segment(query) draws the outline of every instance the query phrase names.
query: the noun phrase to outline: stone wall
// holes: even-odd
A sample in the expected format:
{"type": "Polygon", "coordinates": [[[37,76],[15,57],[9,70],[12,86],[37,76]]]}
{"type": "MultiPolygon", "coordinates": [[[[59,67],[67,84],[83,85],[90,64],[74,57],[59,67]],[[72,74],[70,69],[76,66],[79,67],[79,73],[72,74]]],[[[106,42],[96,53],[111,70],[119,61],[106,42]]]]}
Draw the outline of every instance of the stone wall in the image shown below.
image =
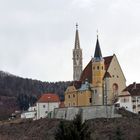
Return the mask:
{"type": "Polygon", "coordinates": [[[81,107],[76,107],[62,108],[58,108],[54,110],[54,116],[52,117],[56,118],[70,120],[75,119],[73,118],[77,115],[76,114],[80,113],[82,115],[82,119],[83,121],[96,118],[110,118],[121,117],[121,115],[116,113],[115,114],[115,110],[114,106],[109,105],[107,106],[97,106],[81,107]]]}

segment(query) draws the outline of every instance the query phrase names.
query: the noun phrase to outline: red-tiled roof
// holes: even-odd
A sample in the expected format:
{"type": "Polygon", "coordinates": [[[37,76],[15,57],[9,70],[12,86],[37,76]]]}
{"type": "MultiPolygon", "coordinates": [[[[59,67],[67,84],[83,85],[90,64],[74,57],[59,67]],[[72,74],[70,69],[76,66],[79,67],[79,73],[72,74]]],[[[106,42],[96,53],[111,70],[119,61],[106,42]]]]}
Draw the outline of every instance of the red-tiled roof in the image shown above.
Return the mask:
{"type": "Polygon", "coordinates": [[[132,83],[134,84],[131,84],[124,89],[123,91],[128,91],[129,92],[131,96],[140,96],[140,84],[132,83]]]}
{"type": "Polygon", "coordinates": [[[80,81],[85,81],[87,79],[90,84],[92,81],[92,59],[87,65],[83,71],[82,72],[80,79],[80,81]]]}
{"type": "Polygon", "coordinates": [[[59,106],[59,108],[64,108],[65,106],[64,102],[61,102],[59,106]]]}
{"type": "Polygon", "coordinates": [[[45,93],[44,95],[43,93],[38,101],[39,102],[60,102],[59,96],[55,94],[51,93],[45,93]]]}
{"type": "MultiPolygon", "coordinates": [[[[88,82],[90,82],[91,84],[92,80],[92,59],[87,65],[83,71],[80,78],[80,81],[85,81],[87,78],[88,82]]],[[[114,56],[106,56],[108,57],[104,57],[105,70],[107,71],[111,62],[111,61],[113,57],[114,56]]]]}
{"type": "Polygon", "coordinates": [[[105,70],[107,71],[109,67],[112,60],[113,56],[106,56],[108,57],[104,57],[105,62],[104,60],[105,66],[105,70]]]}

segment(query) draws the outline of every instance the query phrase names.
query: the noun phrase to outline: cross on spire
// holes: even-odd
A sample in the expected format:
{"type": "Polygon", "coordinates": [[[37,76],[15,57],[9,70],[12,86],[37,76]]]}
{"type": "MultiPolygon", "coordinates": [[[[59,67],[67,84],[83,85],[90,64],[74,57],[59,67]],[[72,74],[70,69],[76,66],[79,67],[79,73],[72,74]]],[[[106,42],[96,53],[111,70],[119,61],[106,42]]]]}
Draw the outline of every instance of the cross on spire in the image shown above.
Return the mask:
{"type": "Polygon", "coordinates": [[[76,23],[76,30],[78,30],[78,23],[76,23]]]}
{"type": "Polygon", "coordinates": [[[97,40],[98,38],[98,28],[96,32],[97,34],[97,40]]]}

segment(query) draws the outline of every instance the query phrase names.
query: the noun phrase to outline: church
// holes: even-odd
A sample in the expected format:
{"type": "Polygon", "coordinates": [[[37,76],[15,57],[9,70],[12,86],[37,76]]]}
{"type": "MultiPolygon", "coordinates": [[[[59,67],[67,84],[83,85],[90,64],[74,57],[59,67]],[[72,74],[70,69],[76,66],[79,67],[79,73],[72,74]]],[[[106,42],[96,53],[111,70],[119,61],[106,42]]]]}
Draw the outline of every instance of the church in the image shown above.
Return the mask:
{"type": "Polygon", "coordinates": [[[81,107],[82,106],[103,105],[111,105],[115,103],[118,99],[118,97],[121,92],[126,86],[126,80],[124,74],[117,58],[115,54],[108,56],[102,56],[102,53],[99,41],[98,34],[97,37],[95,48],[95,52],[93,52],[94,55],[87,65],[83,70],[82,67],[83,64],[82,59],[82,50],[80,46],[80,41],[79,36],[78,25],[76,25],[75,44],[73,51],[73,81],[70,86],[68,86],[65,92],[65,107],[70,107],[77,106],[81,107]]]}

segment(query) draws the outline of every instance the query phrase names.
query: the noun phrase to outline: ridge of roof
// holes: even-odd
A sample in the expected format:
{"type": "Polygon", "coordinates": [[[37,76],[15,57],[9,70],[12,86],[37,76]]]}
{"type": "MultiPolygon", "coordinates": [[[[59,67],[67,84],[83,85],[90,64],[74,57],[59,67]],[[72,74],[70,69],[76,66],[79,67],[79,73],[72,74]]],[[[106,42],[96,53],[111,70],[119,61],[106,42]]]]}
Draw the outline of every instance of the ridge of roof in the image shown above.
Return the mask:
{"type": "Polygon", "coordinates": [[[131,96],[140,96],[140,83],[136,84],[138,83],[134,83],[129,85],[122,91],[125,92],[123,91],[128,91],[129,92],[131,96]]]}

